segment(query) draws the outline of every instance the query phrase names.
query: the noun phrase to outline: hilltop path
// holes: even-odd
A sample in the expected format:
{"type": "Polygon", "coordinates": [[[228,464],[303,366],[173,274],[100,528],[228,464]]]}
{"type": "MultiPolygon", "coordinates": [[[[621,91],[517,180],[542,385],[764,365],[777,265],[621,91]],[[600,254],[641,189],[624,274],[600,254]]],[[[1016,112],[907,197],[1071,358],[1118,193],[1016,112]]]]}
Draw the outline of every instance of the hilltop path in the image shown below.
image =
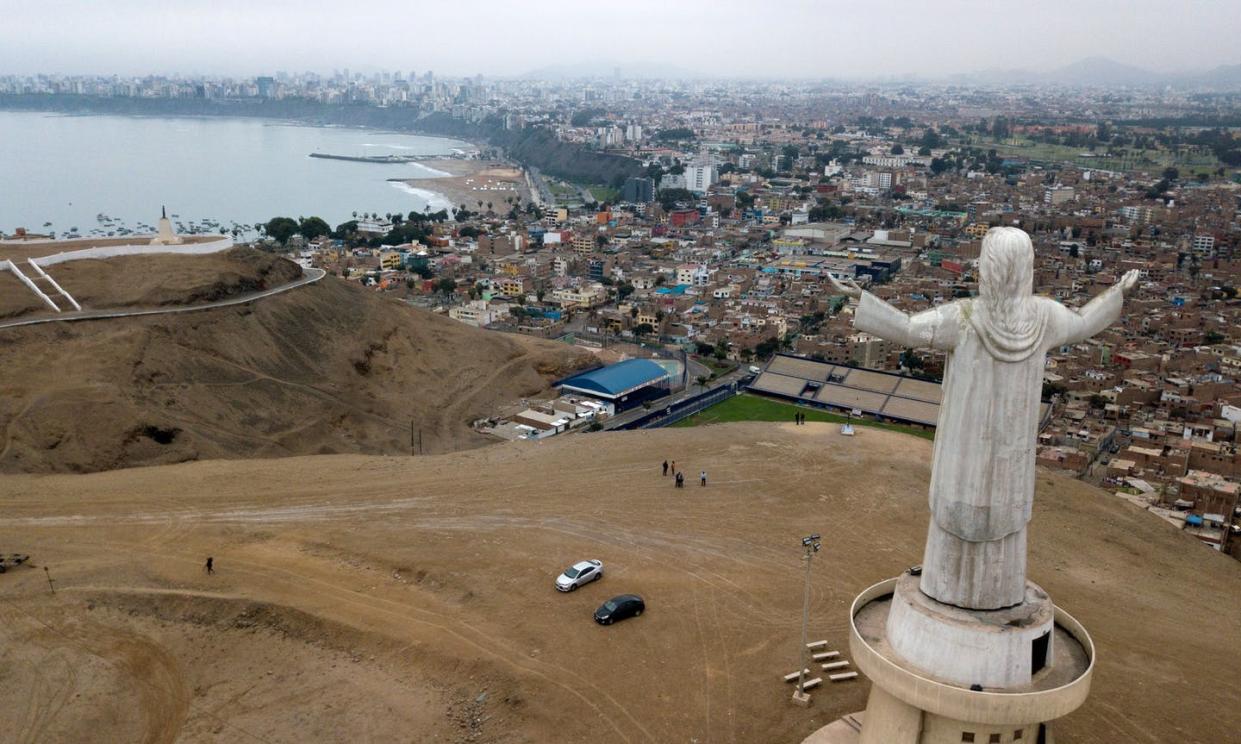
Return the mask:
{"type": "Polygon", "coordinates": [[[326,273],[323,269],[311,268],[301,277],[293,281],[265,290],[247,293],[222,300],[190,306],[182,306],[135,310],[101,309],[66,312],[55,315],[28,319],[19,319],[0,322],[0,330],[11,328],[56,322],[103,319],[182,313],[244,304],[316,282],[323,278],[326,273]]]}

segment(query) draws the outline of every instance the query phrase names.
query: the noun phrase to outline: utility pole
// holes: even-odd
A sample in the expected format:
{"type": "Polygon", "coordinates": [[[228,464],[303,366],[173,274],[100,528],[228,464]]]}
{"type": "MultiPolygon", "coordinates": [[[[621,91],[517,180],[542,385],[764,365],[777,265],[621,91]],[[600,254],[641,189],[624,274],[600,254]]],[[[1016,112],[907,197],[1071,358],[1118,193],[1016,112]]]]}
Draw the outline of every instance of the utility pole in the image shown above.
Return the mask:
{"type": "Polygon", "coordinates": [[[50,577],[50,573],[48,567],[44,565],[45,575],[47,579],[51,593],[56,594],[53,581],[50,577]]]}
{"type": "Polygon", "coordinates": [[[805,563],[805,579],[802,626],[797,687],[793,695],[793,702],[804,707],[809,705],[810,700],[804,689],[804,685],[807,666],[807,640],[809,608],[811,589],[811,567],[813,555],[819,551],[821,546],[819,533],[802,538],[802,544],[804,552],[803,559],[805,563]]]}

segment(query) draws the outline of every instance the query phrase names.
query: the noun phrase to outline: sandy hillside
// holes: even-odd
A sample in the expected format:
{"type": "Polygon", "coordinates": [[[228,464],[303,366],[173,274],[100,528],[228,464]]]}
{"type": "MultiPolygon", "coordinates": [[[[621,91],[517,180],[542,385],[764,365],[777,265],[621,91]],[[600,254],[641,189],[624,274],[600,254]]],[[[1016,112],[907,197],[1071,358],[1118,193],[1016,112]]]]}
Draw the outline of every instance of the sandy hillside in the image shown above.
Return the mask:
{"type": "Polygon", "coordinates": [[[425,452],[442,452],[490,442],[470,429],[469,422],[530,395],[545,391],[549,381],[589,358],[587,353],[564,345],[477,330],[327,277],[321,282],[246,305],[185,314],[54,324],[0,331],[0,472],[88,471],[207,458],[262,457],[326,453],[409,453],[411,425],[425,452]]]}
{"type": "MultiPolygon", "coordinates": [[[[303,275],[298,265],[282,257],[247,248],[234,248],[219,253],[199,256],[162,255],[118,257],[102,260],[71,261],[47,267],[46,272],[85,309],[141,308],[208,303],[285,284],[303,275]]],[[[53,312],[11,273],[3,271],[0,275],[0,319],[38,314],[50,316],[53,312]]],[[[65,310],[73,310],[57,293],[51,296],[65,310]]],[[[23,262],[18,263],[29,277],[35,273],[23,262]]],[[[39,285],[46,291],[51,291],[46,285],[39,285]]]]}
{"type": "MultiPolygon", "coordinates": [[[[800,535],[818,530],[826,547],[815,566],[811,633],[846,652],[846,611],[856,592],[921,560],[930,442],[865,428],[847,440],[831,425],[731,424],[702,428],[574,436],[425,457],[327,457],[195,463],[85,475],[0,476],[0,550],[28,552],[57,582],[52,596],[41,568],[21,568],[0,576],[0,722],[16,741],[279,742],[664,742],[794,743],[839,715],[864,708],[865,681],[817,691],[810,710],[793,707],[779,676],[795,666],[801,606],[800,535]],[[641,592],[649,604],[645,616],[604,629],[589,617],[603,598],[622,592],[641,592]],[[551,589],[557,570],[582,557],[604,560],[605,579],[569,595],[551,589]],[[665,457],[692,473],[707,469],[711,485],[677,491],[657,470],[665,457]],[[216,576],[201,570],[206,555],[216,557],[216,576]]],[[[1088,744],[1232,741],[1241,722],[1241,566],[1109,495],[1059,475],[1040,473],[1031,540],[1031,576],[1091,630],[1100,654],[1091,699],[1058,727],[1060,740],[1088,744]]]]}
{"type": "Polygon", "coordinates": [[[216,254],[197,256],[160,255],[66,262],[49,267],[48,273],[84,307],[144,307],[207,303],[250,292],[263,290],[293,281],[302,275],[302,268],[288,259],[248,248],[235,248],[216,254]]]}

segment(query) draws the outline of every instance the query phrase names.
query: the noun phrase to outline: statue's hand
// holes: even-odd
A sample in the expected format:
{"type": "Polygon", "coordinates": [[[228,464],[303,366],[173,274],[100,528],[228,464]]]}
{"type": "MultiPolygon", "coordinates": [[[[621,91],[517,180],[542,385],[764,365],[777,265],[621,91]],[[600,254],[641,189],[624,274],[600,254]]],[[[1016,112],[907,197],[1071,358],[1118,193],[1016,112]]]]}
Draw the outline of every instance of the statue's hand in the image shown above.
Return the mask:
{"type": "Polygon", "coordinates": [[[835,291],[850,297],[857,298],[861,296],[863,290],[854,280],[848,279],[843,283],[839,281],[829,274],[828,275],[829,280],[835,291]]]}
{"type": "Polygon", "coordinates": [[[1140,271],[1135,269],[1127,272],[1125,274],[1121,279],[1120,284],[1121,291],[1127,293],[1131,291],[1138,283],[1140,276],[1140,271]]]}

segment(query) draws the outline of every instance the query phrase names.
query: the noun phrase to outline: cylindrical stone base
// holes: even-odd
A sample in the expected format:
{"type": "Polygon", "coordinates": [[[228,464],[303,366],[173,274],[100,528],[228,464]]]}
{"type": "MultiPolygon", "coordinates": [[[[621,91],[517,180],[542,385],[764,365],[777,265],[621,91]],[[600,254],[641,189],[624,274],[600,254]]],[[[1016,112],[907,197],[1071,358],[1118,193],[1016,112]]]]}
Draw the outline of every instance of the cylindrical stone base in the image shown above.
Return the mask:
{"type": "Polygon", "coordinates": [[[887,620],[887,636],[893,652],[907,663],[945,680],[966,687],[977,684],[986,689],[1014,689],[1030,684],[1034,671],[1047,665],[1052,655],[1051,643],[1055,608],[1045,592],[1035,585],[1027,583],[1024,602],[1012,608],[993,611],[964,610],[934,601],[919,590],[916,576],[905,574],[898,580],[887,620]]]}

